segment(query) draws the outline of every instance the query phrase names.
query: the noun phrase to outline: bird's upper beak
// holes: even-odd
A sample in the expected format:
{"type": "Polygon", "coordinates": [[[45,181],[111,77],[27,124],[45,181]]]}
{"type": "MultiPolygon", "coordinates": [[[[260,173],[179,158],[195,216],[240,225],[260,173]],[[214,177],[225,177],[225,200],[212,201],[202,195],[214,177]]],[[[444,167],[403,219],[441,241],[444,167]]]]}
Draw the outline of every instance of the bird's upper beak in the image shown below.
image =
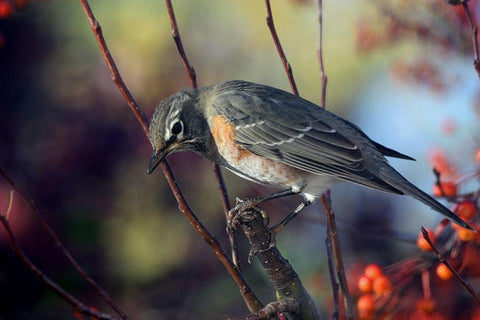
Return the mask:
{"type": "Polygon", "coordinates": [[[170,140],[166,142],[164,147],[159,150],[154,150],[152,157],[150,159],[147,171],[148,174],[151,174],[160,163],[161,162],[167,157],[167,155],[177,148],[179,144],[174,139],[170,139],[170,140]]]}
{"type": "Polygon", "coordinates": [[[153,154],[150,159],[148,166],[147,172],[148,174],[152,174],[152,173],[159,164],[165,158],[166,154],[165,152],[157,152],[154,150],[153,154]]]}

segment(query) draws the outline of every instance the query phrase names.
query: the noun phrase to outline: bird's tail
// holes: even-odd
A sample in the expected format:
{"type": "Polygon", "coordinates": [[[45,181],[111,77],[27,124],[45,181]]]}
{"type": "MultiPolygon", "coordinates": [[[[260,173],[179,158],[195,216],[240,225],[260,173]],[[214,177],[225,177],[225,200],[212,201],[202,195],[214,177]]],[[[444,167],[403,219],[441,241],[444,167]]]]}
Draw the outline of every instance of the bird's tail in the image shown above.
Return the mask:
{"type": "Polygon", "coordinates": [[[457,224],[463,227],[472,230],[474,229],[461,219],[453,212],[426,193],[411,183],[400,174],[390,167],[389,170],[381,170],[379,176],[382,179],[393,187],[397,189],[407,195],[409,195],[427,205],[434,210],[444,215],[457,224]]]}

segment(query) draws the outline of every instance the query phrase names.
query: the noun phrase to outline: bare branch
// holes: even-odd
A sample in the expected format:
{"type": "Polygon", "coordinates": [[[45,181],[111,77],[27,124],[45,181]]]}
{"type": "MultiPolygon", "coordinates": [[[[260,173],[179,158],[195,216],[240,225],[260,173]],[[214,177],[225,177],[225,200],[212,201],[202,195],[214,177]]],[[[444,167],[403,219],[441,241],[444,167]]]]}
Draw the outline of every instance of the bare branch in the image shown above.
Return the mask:
{"type": "Polygon", "coordinates": [[[196,74],[194,69],[189,62],[181,40],[180,35],[177,24],[171,0],[166,0],[167,9],[170,19],[172,30],[172,36],[175,42],[183,64],[189,77],[191,84],[192,88],[197,88],[196,74]]]}
{"type": "Polygon", "coordinates": [[[93,317],[97,319],[102,319],[111,320],[118,319],[113,316],[105,313],[100,312],[92,308],[81,302],[72,295],[64,290],[63,288],[43,273],[39,268],[35,266],[22,250],[6,217],[6,215],[0,214],[0,221],[7,232],[14,252],[15,252],[25,264],[38,278],[63,299],[73,306],[76,312],[93,317]]]}
{"type": "Polygon", "coordinates": [[[422,226],[421,229],[422,235],[424,239],[425,239],[436,254],[440,262],[442,262],[455,276],[459,281],[467,290],[472,296],[479,305],[480,305],[480,298],[475,292],[475,291],[471,285],[462,278],[460,274],[456,271],[439,251],[431,240],[426,229],[422,226]]]}
{"type": "Polygon", "coordinates": [[[326,105],[326,91],[327,83],[328,79],[325,73],[323,57],[323,0],[318,0],[318,10],[319,32],[319,46],[317,52],[319,63],[321,79],[322,83],[321,98],[321,105],[324,109],[326,105]]]}
{"type": "MultiPolygon", "coordinates": [[[[218,164],[213,163],[212,168],[220,193],[227,223],[227,235],[228,235],[232,251],[232,260],[239,270],[241,270],[239,260],[238,247],[235,230],[228,230],[229,220],[229,215],[228,213],[231,207],[228,196],[228,192],[220,168],[218,164]]],[[[183,46],[173,8],[171,0],[166,0],[167,10],[168,12],[172,30],[172,36],[174,40],[181,59],[191,83],[192,88],[196,89],[197,87],[196,74],[194,69],[189,61],[183,46]]]]}
{"type": "Polygon", "coordinates": [[[92,279],[73,257],[69,251],[61,241],[44,216],[31,197],[30,197],[22,190],[18,186],[0,167],[0,174],[6,180],[28,205],[40,221],[41,225],[47,232],[53,240],[54,244],[74,267],[77,271],[95,290],[115,311],[123,320],[130,319],[113,300],[103,287],[99,285],[96,281],[92,279]]]}
{"type": "Polygon", "coordinates": [[[480,77],[480,63],[479,56],[478,35],[478,29],[476,25],[474,24],[468,5],[468,1],[464,1],[463,0],[462,5],[466,14],[469,25],[472,31],[472,38],[474,57],[473,64],[476,71],[479,77],[480,77]]]}
{"type": "Polygon", "coordinates": [[[10,214],[12,208],[13,200],[13,190],[10,190],[9,194],[9,198],[6,210],[5,217],[8,222],[10,214]]]}
{"type": "MultiPolygon", "coordinates": [[[[246,302],[248,307],[252,312],[260,310],[263,306],[242,277],[239,271],[225,254],[218,242],[201,223],[189,206],[180,189],[168,163],[165,159],[160,166],[172,190],[182,212],[200,235],[212,248],[219,259],[237,283],[243,298],[246,302]]],[[[109,51],[98,22],[95,18],[87,0],[80,0],[91,26],[95,36],[100,46],[102,53],[111,72],[114,80],[122,94],[125,92],[124,97],[139,121],[143,128],[148,138],[148,120],[143,112],[138,106],[135,100],[124,83],[120,74],[116,68],[113,58],[109,51]]]]}
{"type": "Polygon", "coordinates": [[[212,168],[214,173],[219,190],[221,196],[224,209],[226,224],[226,232],[229,239],[230,245],[232,252],[232,260],[236,267],[241,271],[242,271],[239,254],[237,237],[235,228],[231,228],[229,212],[231,208],[229,200],[226,186],[222,176],[220,166],[216,164],[212,164],[212,168]]]}
{"type": "Polygon", "coordinates": [[[333,248],[332,239],[331,235],[332,233],[330,229],[329,224],[327,224],[327,232],[325,240],[329,273],[332,289],[333,304],[332,319],[336,320],[339,319],[339,286],[336,275],[333,255],[333,248]]]}
{"type": "Polygon", "coordinates": [[[290,64],[287,59],[282,47],[275,28],[271,7],[270,0],[265,0],[265,3],[267,11],[267,15],[266,22],[269,28],[276,47],[279,55],[281,59],[289,80],[292,90],[295,95],[299,95],[299,93],[293,76],[293,72],[290,64]]]}
{"type": "Polygon", "coordinates": [[[237,284],[244,299],[250,311],[253,312],[259,311],[263,306],[243,278],[237,267],[235,266],[227,256],[216,239],[208,231],[192,211],[178,185],[168,164],[165,161],[160,164],[166,177],[167,181],[169,184],[179,205],[179,208],[192,225],[207,243],[211,246],[218,258],[224,265],[225,267],[237,284]]]}
{"type": "Polygon", "coordinates": [[[146,135],[148,136],[149,121],[145,113],[141,110],[132,94],[130,92],[123,80],[121,76],[114,60],[111,55],[103,35],[101,27],[94,15],[87,0],[80,0],[81,3],[97,41],[104,56],[112,77],[112,79],[118,88],[142,127],[146,135]]]}
{"type": "Polygon", "coordinates": [[[335,216],[331,203],[331,197],[330,190],[327,190],[320,198],[322,204],[327,215],[328,229],[333,246],[333,251],[338,281],[342,290],[347,319],[354,319],[354,313],[353,304],[351,298],[345,273],[340,243],[338,236],[338,230],[336,225],[335,216]]]}
{"type": "MultiPolygon", "coordinates": [[[[347,319],[354,319],[354,313],[353,306],[346,278],[340,243],[338,236],[338,231],[332,206],[330,190],[327,190],[321,197],[321,201],[327,217],[327,236],[326,243],[331,245],[331,249],[327,244],[327,249],[329,262],[330,276],[334,276],[332,268],[333,263],[331,260],[333,251],[337,276],[343,296],[347,319]]],[[[317,53],[322,81],[321,94],[321,105],[324,109],[326,106],[326,88],[328,79],[325,73],[323,54],[323,0],[318,0],[319,41],[319,47],[317,53]]],[[[335,305],[332,317],[334,317],[339,308],[338,303],[338,289],[337,281],[333,278],[331,279],[335,305]]]]}

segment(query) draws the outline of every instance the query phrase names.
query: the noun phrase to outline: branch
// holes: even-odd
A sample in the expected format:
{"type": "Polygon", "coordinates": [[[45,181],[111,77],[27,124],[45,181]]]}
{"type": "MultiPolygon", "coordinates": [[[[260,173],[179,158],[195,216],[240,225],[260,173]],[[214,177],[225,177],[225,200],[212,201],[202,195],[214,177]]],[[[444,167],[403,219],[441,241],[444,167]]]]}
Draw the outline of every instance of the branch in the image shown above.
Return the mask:
{"type": "Polygon", "coordinates": [[[178,203],[180,209],[192,225],[207,243],[211,246],[218,258],[224,265],[225,267],[237,284],[249,310],[253,312],[260,310],[263,306],[243,278],[237,267],[232,263],[223,250],[218,242],[203,225],[193,212],[189,206],[175,179],[171,170],[167,163],[165,161],[160,164],[170,186],[178,203]]]}
{"type": "Polygon", "coordinates": [[[431,240],[426,229],[422,226],[421,229],[422,234],[424,239],[425,239],[436,254],[440,262],[442,262],[455,276],[459,281],[467,290],[472,296],[476,302],[480,305],[480,298],[475,292],[475,291],[470,284],[466,282],[456,270],[452,267],[448,261],[438,250],[434,244],[431,240]]]}
{"type": "MultiPolygon", "coordinates": [[[[108,314],[100,312],[92,308],[81,302],[72,295],[64,290],[63,288],[43,273],[39,268],[34,265],[21,248],[8,221],[7,215],[9,212],[8,208],[6,214],[0,214],[0,221],[7,232],[14,252],[35,275],[44,283],[64,300],[74,307],[75,311],[98,319],[113,320],[117,318],[108,314]]],[[[9,203],[9,208],[13,199],[10,196],[9,203]]]]}
{"type": "Polygon", "coordinates": [[[126,101],[142,127],[148,138],[148,131],[149,121],[145,113],[141,110],[132,94],[130,92],[123,80],[121,76],[114,60],[110,53],[102,32],[101,26],[94,16],[94,15],[87,0],[80,0],[85,13],[89,21],[91,27],[96,38],[111,74],[112,79],[117,86],[122,95],[126,101]]]}
{"type": "MultiPolygon", "coordinates": [[[[321,197],[321,201],[325,211],[327,218],[328,225],[327,230],[327,239],[326,239],[330,273],[335,306],[332,316],[333,318],[338,317],[338,285],[336,280],[332,277],[334,276],[332,266],[333,266],[332,257],[332,252],[334,257],[338,280],[343,296],[347,319],[354,319],[354,310],[346,278],[340,243],[338,236],[338,231],[335,219],[335,215],[332,207],[330,190],[327,190],[321,197]]],[[[323,0],[318,0],[319,42],[319,47],[317,52],[322,82],[321,95],[321,105],[324,109],[326,106],[326,95],[327,77],[324,70],[323,51],[323,0]]]]}
{"type": "Polygon", "coordinates": [[[227,189],[221,172],[220,166],[214,163],[213,162],[212,167],[216,180],[222,200],[223,205],[224,209],[226,224],[226,232],[228,236],[232,253],[232,260],[234,264],[241,272],[242,270],[240,260],[237,237],[235,228],[231,228],[230,217],[229,213],[231,208],[229,200],[228,195],[227,189]]]}
{"type": "Polygon", "coordinates": [[[318,0],[318,11],[319,33],[319,47],[317,51],[317,54],[319,62],[320,72],[322,84],[321,97],[321,105],[324,109],[325,108],[326,96],[326,88],[328,79],[325,73],[324,67],[323,54],[323,2],[322,0],[318,0]]]}
{"type": "MultiPolygon", "coordinates": [[[[266,226],[264,211],[256,205],[238,213],[237,221],[240,223],[247,238],[251,245],[252,250],[250,256],[256,255],[265,270],[277,293],[277,297],[283,309],[274,309],[277,311],[287,312],[292,317],[288,319],[304,320],[321,319],[313,301],[304,287],[300,279],[288,261],[281,254],[275,245],[272,234],[271,229],[266,226]]],[[[239,319],[269,319],[269,317],[248,317],[238,318],[239,319]]],[[[271,313],[261,313],[265,316],[271,316],[271,313]]],[[[275,305],[265,308],[275,307],[275,305]]]]}
{"type": "Polygon", "coordinates": [[[333,254],[333,248],[330,226],[331,225],[327,224],[327,234],[325,240],[329,273],[332,289],[333,304],[332,319],[337,320],[339,319],[339,309],[340,311],[339,304],[339,285],[337,281],[337,277],[335,273],[335,267],[333,261],[334,261],[333,254]]]}
{"type": "Polygon", "coordinates": [[[462,5],[466,14],[469,25],[472,31],[472,38],[474,57],[473,64],[476,71],[479,77],[480,77],[480,69],[479,52],[478,39],[477,32],[478,34],[478,29],[477,27],[474,23],[468,6],[468,1],[464,1],[463,0],[462,5]]]}
{"type": "Polygon", "coordinates": [[[331,197],[330,190],[327,190],[320,198],[326,214],[327,216],[328,228],[329,236],[333,245],[333,254],[336,268],[337,272],[337,276],[343,295],[346,314],[347,319],[354,319],[354,312],[353,305],[349,291],[348,284],[346,278],[340,243],[338,236],[338,230],[336,225],[335,216],[331,203],[331,197]]]}
{"type": "Polygon", "coordinates": [[[192,87],[196,89],[197,87],[196,74],[194,69],[189,62],[181,40],[179,31],[177,25],[176,19],[174,13],[173,7],[170,0],[166,0],[167,9],[170,19],[171,26],[172,30],[172,36],[175,42],[182,61],[189,77],[192,87]]]}
{"type": "Polygon", "coordinates": [[[276,301],[268,304],[263,308],[260,311],[244,316],[232,318],[229,318],[229,320],[258,320],[275,319],[286,319],[278,317],[277,318],[277,314],[287,312],[291,312],[294,310],[298,310],[300,306],[295,299],[287,298],[280,301],[276,301]]]}
{"type": "MultiPolygon", "coordinates": [[[[190,80],[192,88],[196,89],[197,87],[196,74],[194,69],[190,63],[184,49],[171,1],[172,0],[166,0],[167,9],[172,29],[172,36],[175,42],[177,49],[186,72],[190,80]]],[[[228,193],[220,168],[218,164],[213,163],[212,169],[219,188],[225,215],[228,227],[230,204],[228,197],[228,193]]],[[[234,230],[229,230],[227,226],[227,235],[228,235],[232,251],[232,259],[234,264],[240,269],[238,247],[235,232],[234,230]]]]}
{"type": "MultiPolygon", "coordinates": [[[[246,302],[248,307],[252,312],[260,310],[263,306],[244,280],[239,271],[228,258],[220,246],[218,242],[201,223],[189,206],[184,197],[174,177],[168,162],[165,159],[160,166],[165,176],[183,214],[201,236],[211,247],[219,259],[234,279],[239,287],[243,298],[246,302]]],[[[101,49],[103,55],[112,75],[114,81],[132,110],[135,114],[143,129],[148,138],[148,120],[143,112],[138,106],[135,100],[124,83],[120,74],[115,66],[114,60],[109,51],[98,22],[95,18],[87,0],[80,0],[83,8],[92,28],[94,34],[101,49]]]]}
{"type": "MultiPolygon", "coordinates": [[[[77,271],[96,291],[115,311],[122,319],[127,320],[129,318],[113,300],[103,287],[101,286],[87,274],[85,270],[81,267],[61,241],[44,216],[31,197],[28,196],[24,191],[20,189],[12,179],[0,168],[0,174],[13,188],[21,197],[25,203],[29,206],[40,221],[41,225],[47,232],[53,240],[55,246],[58,247],[61,252],[73,266],[77,271]]],[[[7,212],[7,221],[8,219],[8,210],[7,212]]]]}
{"type": "MultiPolygon", "coordinates": [[[[331,238],[331,242],[335,258],[337,273],[339,277],[340,286],[343,293],[346,312],[348,319],[353,319],[353,307],[345,275],[341,253],[340,244],[337,235],[338,232],[334,218],[334,214],[331,205],[330,191],[329,190],[325,193],[329,196],[322,195],[321,199],[325,209],[329,226],[329,233],[326,235],[331,238]]],[[[299,95],[293,75],[292,69],[286,58],[274,27],[273,19],[269,0],[264,0],[267,8],[267,24],[269,27],[280,57],[284,65],[292,90],[297,96],[299,95]]],[[[326,89],[327,79],[324,70],[322,46],[323,13],[322,0],[319,0],[319,48],[317,52],[320,64],[320,69],[322,77],[322,95],[321,99],[322,107],[325,108],[326,89]]],[[[337,283],[333,278],[331,283],[337,283]]],[[[333,262],[329,261],[329,266],[331,266],[333,262]]],[[[332,287],[335,295],[335,290],[333,285],[332,287]]],[[[327,257],[331,258],[331,254],[327,257]]],[[[332,270],[329,271],[333,274],[332,270]]]]}
{"type": "Polygon", "coordinates": [[[288,77],[293,93],[298,96],[299,94],[293,75],[293,72],[290,64],[287,59],[282,47],[275,28],[273,18],[270,2],[270,0],[265,0],[265,3],[267,11],[267,15],[266,22],[269,28],[277,50],[288,77]]]}

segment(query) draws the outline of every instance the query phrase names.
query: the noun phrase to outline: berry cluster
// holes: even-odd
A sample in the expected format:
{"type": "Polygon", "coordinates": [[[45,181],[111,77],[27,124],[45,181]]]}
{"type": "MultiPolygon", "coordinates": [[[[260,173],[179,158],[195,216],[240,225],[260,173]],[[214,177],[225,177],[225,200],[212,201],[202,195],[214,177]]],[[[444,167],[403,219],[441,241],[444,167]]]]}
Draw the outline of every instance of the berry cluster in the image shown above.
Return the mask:
{"type": "Polygon", "coordinates": [[[392,289],[391,283],[388,277],[384,273],[380,266],[376,264],[370,264],[365,267],[364,272],[357,281],[358,290],[360,294],[357,301],[357,310],[359,319],[373,319],[379,305],[383,303],[382,301],[389,297],[392,289]]]}
{"type": "MultiPolygon", "coordinates": [[[[427,229],[428,240],[443,256],[447,263],[441,262],[422,233],[418,237],[416,243],[420,251],[419,255],[402,261],[383,270],[376,264],[367,265],[362,274],[355,278],[357,289],[354,294],[357,298],[357,311],[359,319],[457,319],[480,320],[480,307],[476,305],[475,300],[462,285],[458,276],[467,281],[480,276],[480,192],[460,193],[461,187],[468,179],[460,179],[457,171],[443,153],[437,152],[430,158],[437,174],[437,180],[433,187],[434,197],[444,198],[452,204],[452,211],[469,224],[476,232],[459,226],[444,218],[435,228],[427,229]],[[451,268],[458,274],[456,276],[451,268]]],[[[480,164],[480,148],[475,153],[475,161],[480,164]]],[[[477,169],[470,179],[477,179],[480,173],[477,169]]]]}

